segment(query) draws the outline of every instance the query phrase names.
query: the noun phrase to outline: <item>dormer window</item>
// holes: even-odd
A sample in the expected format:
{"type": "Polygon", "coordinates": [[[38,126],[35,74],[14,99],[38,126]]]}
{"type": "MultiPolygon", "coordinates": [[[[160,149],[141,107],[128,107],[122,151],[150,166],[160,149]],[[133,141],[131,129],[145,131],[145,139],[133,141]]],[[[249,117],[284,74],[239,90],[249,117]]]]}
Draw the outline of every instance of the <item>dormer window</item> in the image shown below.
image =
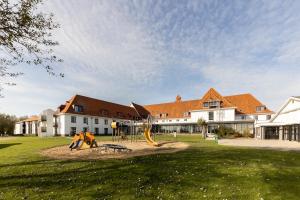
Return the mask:
{"type": "Polygon", "coordinates": [[[217,100],[211,100],[213,101],[208,101],[203,103],[203,107],[206,108],[220,108],[221,106],[221,101],[217,100]]]}
{"type": "Polygon", "coordinates": [[[204,102],[203,105],[204,108],[208,108],[209,107],[209,103],[208,102],[204,102]]]}
{"type": "Polygon", "coordinates": [[[190,116],[191,113],[189,112],[184,112],[184,117],[186,117],[190,116]]]}
{"type": "Polygon", "coordinates": [[[260,112],[266,110],[266,106],[262,105],[264,106],[257,106],[256,108],[256,112],[260,112]]]}
{"type": "Polygon", "coordinates": [[[117,116],[120,117],[124,117],[124,114],[121,112],[117,112],[117,116]]]}
{"type": "Polygon", "coordinates": [[[161,115],[160,113],[160,118],[164,118],[168,117],[168,113],[162,113],[161,115]]]}
{"type": "Polygon", "coordinates": [[[79,105],[73,105],[74,111],[77,112],[83,112],[83,106],[79,105]]]}
{"type": "Polygon", "coordinates": [[[104,116],[108,116],[109,113],[108,110],[103,109],[103,110],[100,111],[100,113],[104,116]]]}

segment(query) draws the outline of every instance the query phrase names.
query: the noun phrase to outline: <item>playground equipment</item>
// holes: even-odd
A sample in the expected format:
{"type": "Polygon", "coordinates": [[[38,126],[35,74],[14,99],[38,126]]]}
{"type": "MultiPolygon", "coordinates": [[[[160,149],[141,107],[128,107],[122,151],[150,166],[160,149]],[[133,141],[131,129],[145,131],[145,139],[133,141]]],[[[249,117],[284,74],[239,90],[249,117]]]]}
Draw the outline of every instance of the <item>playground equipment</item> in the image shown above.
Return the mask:
{"type": "Polygon", "coordinates": [[[133,122],[112,122],[111,125],[112,130],[113,128],[112,137],[112,141],[128,140],[126,133],[129,133],[131,142],[136,141],[137,141],[137,134],[135,125],[135,121],[133,122]]]}
{"type": "MultiPolygon", "coordinates": [[[[112,121],[111,126],[113,130],[112,137],[112,141],[128,140],[126,139],[128,139],[124,131],[125,130],[130,133],[130,136],[131,142],[137,141],[138,136],[138,132],[136,130],[136,123],[134,120],[134,122],[127,125],[123,123],[117,122],[113,122],[112,121]]],[[[154,140],[152,137],[153,134],[151,133],[153,117],[152,119],[151,115],[147,115],[149,116],[145,119],[144,119],[142,124],[139,124],[143,126],[143,134],[148,144],[154,146],[158,146],[158,143],[154,141],[154,140]]]]}
{"type": "Polygon", "coordinates": [[[152,139],[151,134],[152,136],[151,132],[152,126],[153,117],[152,119],[151,115],[148,115],[147,120],[145,125],[144,123],[144,136],[148,144],[154,146],[159,146],[159,144],[152,139]]]}
{"type": "Polygon", "coordinates": [[[96,141],[93,133],[87,132],[82,132],[75,134],[72,140],[72,142],[69,146],[70,150],[72,151],[74,149],[80,150],[81,149],[93,148],[94,146],[97,147],[98,147],[98,145],[96,141]]]}

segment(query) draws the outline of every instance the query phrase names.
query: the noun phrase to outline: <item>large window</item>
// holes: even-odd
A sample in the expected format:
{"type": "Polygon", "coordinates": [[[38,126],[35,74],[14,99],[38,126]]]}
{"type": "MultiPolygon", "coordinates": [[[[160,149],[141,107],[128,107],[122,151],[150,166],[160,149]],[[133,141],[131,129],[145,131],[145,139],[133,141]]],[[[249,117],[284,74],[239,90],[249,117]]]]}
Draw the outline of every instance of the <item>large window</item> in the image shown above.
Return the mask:
{"type": "Polygon", "coordinates": [[[214,112],[209,112],[209,120],[214,120],[214,112]]]}
{"type": "Polygon", "coordinates": [[[99,124],[99,119],[97,118],[95,118],[95,124],[99,124]]]}
{"type": "Polygon", "coordinates": [[[76,123],[76,116],[71,116],[71,123],[76,123]]]}
{"type": "Polygon", "coordinates": [[[88,118],[86,117],[83,118],[83,123],[86,124],[88,124],[88,118]]]}
{"type": "Polygon", "coordinates": [[[108,125],[108,119],[105,119],[104,122],[105,125],[108,125]]]}

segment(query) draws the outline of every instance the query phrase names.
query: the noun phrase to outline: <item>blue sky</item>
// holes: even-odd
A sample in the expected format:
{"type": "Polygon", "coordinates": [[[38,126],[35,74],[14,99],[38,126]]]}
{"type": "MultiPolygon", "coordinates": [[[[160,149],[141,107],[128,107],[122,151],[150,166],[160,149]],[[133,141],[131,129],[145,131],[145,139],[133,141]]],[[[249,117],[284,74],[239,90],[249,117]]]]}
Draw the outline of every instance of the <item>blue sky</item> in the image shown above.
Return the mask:
{"type": "Polygon", "coordinates": [[[55,66],[56,71],[65,73],[65,78],[50,77],[44,70],[25,65],[16,66],[16,70],[24,71],[25,75],[15,80],[17,86],[9,87],[4,90],[5,98],[0,99],[0,112],[21,115],[29,115],[38,113],[47,108],[55,108],[76,94],[80,94],[124,104],[128,104],[132,101],[142,104],[156,103],[175,100],[175,95],[180,94],[184,100],[200,98],[211,87],[215,87],[222,95],[229,95],[241,93],[251,93],[272,109],[276,110],[288,96],[300,95],[300,67],[300,1],[233,1],[229,0],[215,1],[211,0],[193,1],[155,0],[117,1],[82,0],[62,1],[51,0],[44,3],[43,8],[46,12],[53,12],[57,21],[61,24],[61,28],[54,33],[54,38],[60,42],[60,46],[55,49],[64,62],[55,66]]]}

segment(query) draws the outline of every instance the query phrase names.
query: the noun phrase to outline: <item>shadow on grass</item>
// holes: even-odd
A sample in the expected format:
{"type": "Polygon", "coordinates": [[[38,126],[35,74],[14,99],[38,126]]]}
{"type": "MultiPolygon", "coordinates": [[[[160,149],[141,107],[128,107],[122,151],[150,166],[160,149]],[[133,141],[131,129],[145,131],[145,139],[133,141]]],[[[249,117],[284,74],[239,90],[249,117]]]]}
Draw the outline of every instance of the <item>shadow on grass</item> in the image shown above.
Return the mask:
{"type": "Polygon", "coordinates": [[[212,199],[259,199],[258,194],[265,199],[283,199],[287,197],[291,199],[296,199],[300,196],[298,188],[299,182],[299,165],[300,155],[295,153],[245,149],[204,146],[194,146],[184,151],[171,154],[159,154],[133,158],[125,160],[71,161],[64,161],[48,160],[36,162],[27,162],[10,165],[8,174],[0,174],[0,188],[4,193],[12,189],[16,189],[22,191],[26,190],[31,195],[40,195],[34,197],[44,197],[52,194],[51,198],[58,198],[62,195],[67,198],[87,197],[93,199],[191,199],[201,199],[205,198],[212,199]],[[41,194],[37,192],[31,194],[30,191],[42,190],[41,194]]]}
{"type": "Polygon", "coordinates": [[[10,143],[6,144],[0,144],[0,149],[6,148],[11,146],[23,144],[21,143],[10,143]]]}

